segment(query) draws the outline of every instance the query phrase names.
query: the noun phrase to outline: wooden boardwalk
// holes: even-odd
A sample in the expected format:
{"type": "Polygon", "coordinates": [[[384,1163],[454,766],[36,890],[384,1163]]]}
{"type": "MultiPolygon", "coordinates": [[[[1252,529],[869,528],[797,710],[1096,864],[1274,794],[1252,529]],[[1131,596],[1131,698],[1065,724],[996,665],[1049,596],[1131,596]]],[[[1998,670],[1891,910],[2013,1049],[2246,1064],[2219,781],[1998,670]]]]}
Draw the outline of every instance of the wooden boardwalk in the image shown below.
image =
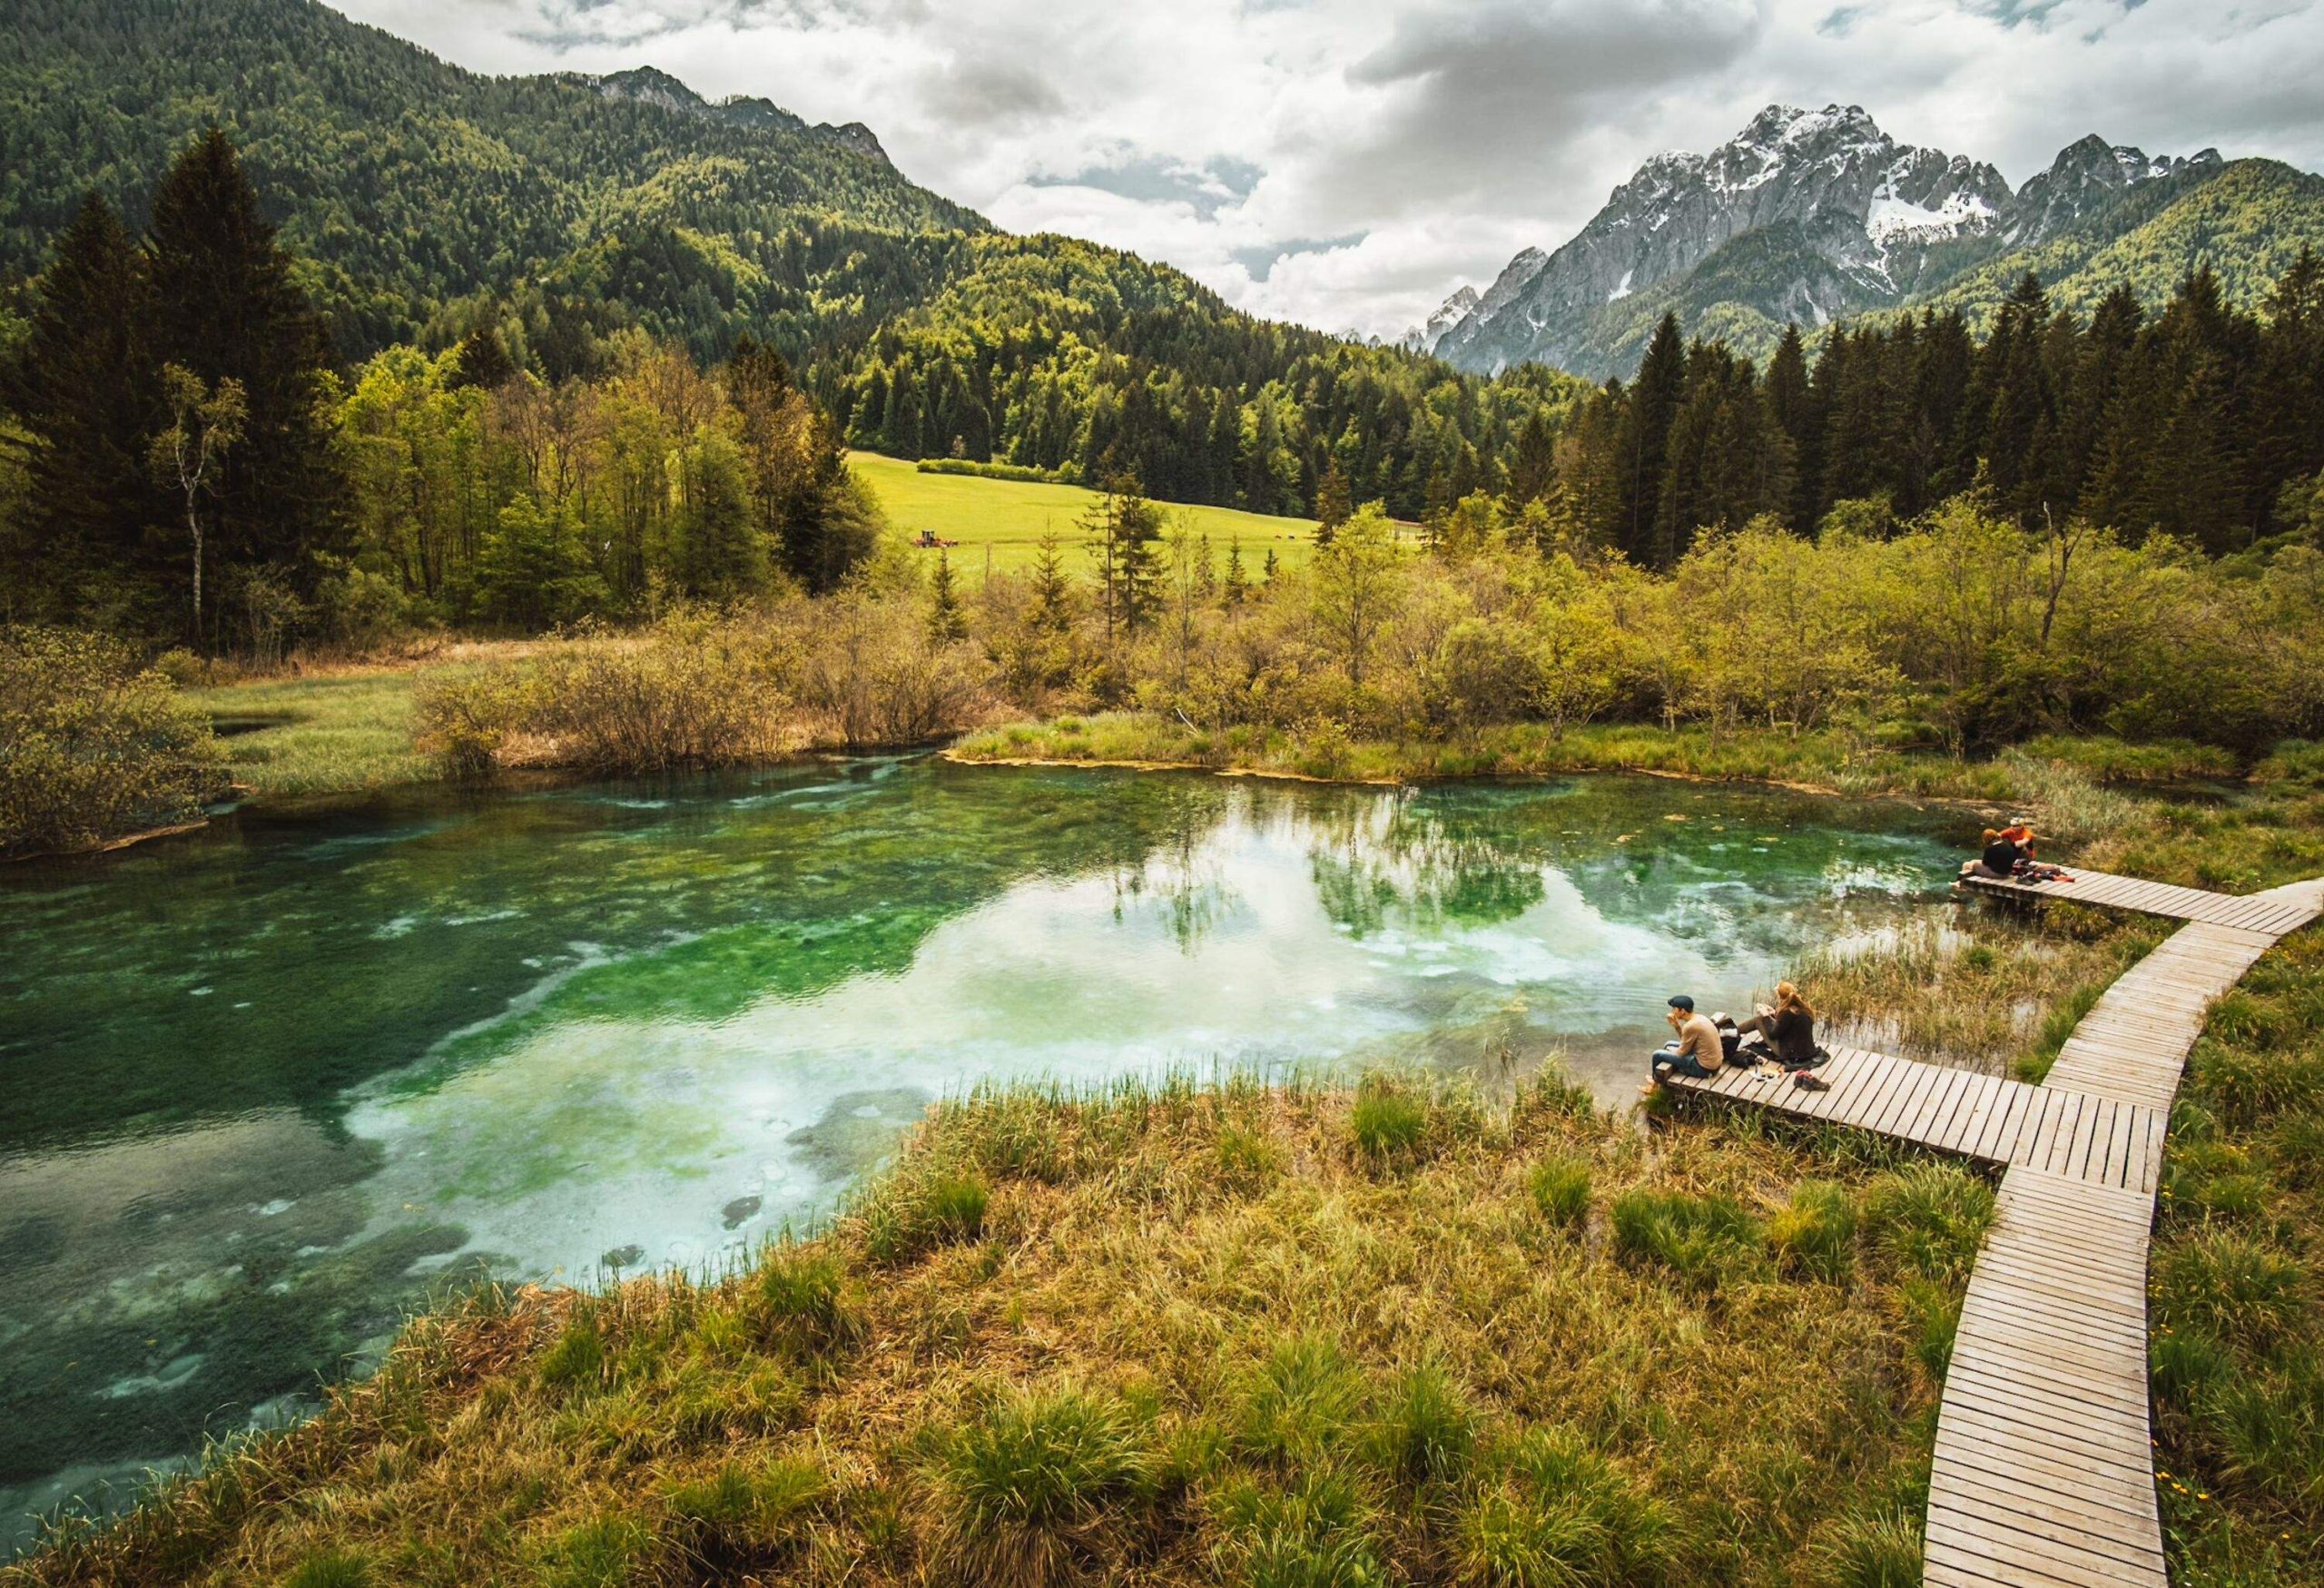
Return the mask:
{"type": "Polygon", "coordinates": [[[1965,876],[1961,881],[1965,888],[1988,894],[2044,901],[2058,900],[2135,912],[2195,922],[2246,929],[2280,937],[2302,924],[2317,912],[2304,902],[2299,886],[2250,895],[2229,895],[2069,867],[2073,880],[2040,883],[1965,876]]]}
{"type": "Polygon", "coordinates": [[[2135,1101],[2088,1096],[1857,1049],[1837,1048],[1817,1073],[1830,1090],[1816,1092],[1797,1088],[1790,1079],[1729,1066],[1709,1080],[1669,1078],[1673,1090],[1754,1105],[1799,1119],[1866,1129],[1944,1152],[2006,1167],[2023,1166],[2139,1192],[2152,1192],[2159,1174],[2167,1110],[2135,1101]]]}
{"type": "Polygon", "coordinates": [[[2211,1005],[2280,938],[2324,912],[2324,884],[2309,883],[2240,898],[2079,871],[2072,883],[1968,883],[1982,892],[2132,910],[2190,922],[2112,985],[2070,1036],[2042,1087],[1856,1050],[1837,1050],[1819,1072],[1831,1085],[1821,1093],[1731,1069],[1709,1080],[1674,1080],[1674,1088],[1819,1121],[1866,1129],[2004,1168],[1994,1218],[1965,1296],[1940,1406],[1925,1535],[1924,1582],[1931,1588],[2168,1588],[2149,1434],[2147,1249],[2169,1111],[2186,1058],[2211,1005]]]}

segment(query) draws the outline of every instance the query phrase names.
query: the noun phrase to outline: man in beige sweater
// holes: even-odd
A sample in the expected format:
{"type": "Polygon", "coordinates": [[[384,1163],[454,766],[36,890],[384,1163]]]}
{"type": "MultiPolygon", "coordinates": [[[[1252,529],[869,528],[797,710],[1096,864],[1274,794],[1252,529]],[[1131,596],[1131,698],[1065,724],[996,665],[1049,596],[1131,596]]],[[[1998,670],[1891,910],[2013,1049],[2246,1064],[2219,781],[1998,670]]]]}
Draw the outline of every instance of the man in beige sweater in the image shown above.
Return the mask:
{"type": "Polygon", "coordinates": [[[1681,994],[1669,998],[1666,1018],[1676,1033],[1676,1040],[1651,1055],[1649,1082],[1641,1091],[1651,1094],[1665,1075],[1674,1074],[1705,1080],[1718,1071],[1725,1062],[1720,1032],[1709,1018],[1697,1012],[1691,996],[1681,994]]]}

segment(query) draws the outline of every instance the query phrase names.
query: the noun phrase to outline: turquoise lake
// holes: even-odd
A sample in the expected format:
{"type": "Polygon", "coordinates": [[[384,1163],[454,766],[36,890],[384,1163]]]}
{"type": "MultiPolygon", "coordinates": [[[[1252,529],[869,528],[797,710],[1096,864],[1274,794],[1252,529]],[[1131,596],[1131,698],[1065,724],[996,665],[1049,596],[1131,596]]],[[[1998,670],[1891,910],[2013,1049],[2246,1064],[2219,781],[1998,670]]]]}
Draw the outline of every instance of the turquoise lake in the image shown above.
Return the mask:
{"type": "Polygon", "coordinates": [[[25,1515],[74,1495],[99,1504],[219,1435],[303,1413],[320,1384],[370,1363],[409,1308],[477,1274],[592,1284],[612,1270],[728,1263],[778,1228],[826,1212],[936,1097],[998,1079],[1090,1081],[1127,1072],[1401,1064],[1506,1074],[1554,1058],[1612,1107],[1629,1103],[1669,992],[1740,1008],[1807,950],[1875,934],[1945,904],[1962,818],[1768,792],[1614,777],[1388,791],[1102,771],[979,768],[915,758],[837,762],[714,777],[470,795],[435,791],[311,814],[243,811],[198,833],[100,860],[0,870],[0,1550],[25,1536],[25,1515]]]}

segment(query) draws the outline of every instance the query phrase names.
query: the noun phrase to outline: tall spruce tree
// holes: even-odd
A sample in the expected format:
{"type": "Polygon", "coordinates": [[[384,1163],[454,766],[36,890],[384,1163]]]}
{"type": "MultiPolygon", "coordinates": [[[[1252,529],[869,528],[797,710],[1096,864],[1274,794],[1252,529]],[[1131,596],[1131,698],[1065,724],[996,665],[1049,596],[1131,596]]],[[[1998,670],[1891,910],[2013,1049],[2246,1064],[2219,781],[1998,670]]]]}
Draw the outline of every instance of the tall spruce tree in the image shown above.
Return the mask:
{"type": "Polygon", "coordinates": [[[116,618],[153,621],[160,605],[141,583],[157,549],[148,534],[166,515],[146,466],[147,441],[159,423],[161,387],[145,336],[148,301],[140,255],[112,207],[92,193],[57,238],[20,355],[9,367],[8,400],[34,440],[26,460],[30,524],[20,591],[30,614],[60,619],[82,609],[109,608],[116,618]]]}
{"type": "Polygon", "coordinates": [[[1556,488],[1558,480],[1554,438],[1540,409],[1529,413],[1516,442],[1508,467],[1507,505],[1513,510],[1521,509],[1526,503],[1545,500],[1556,488]]]}
{"type": "Polygon", "coordinates": [[[1816,459],[1812,454],[1813,413],[1803,338],[1797,324],[1787,324],[1768,367],[1761,390],[1770,417],[1790,444],[1792,488],[1779,509],[1797,531],[1812,532],[1815,519],[1816,459]]]}
{"type": "Polygon", "coordinates": [[[1676,313],[1669,311],[1659,322],[1629,396],[1618,444],[1621,497],[1616,546],[1634,561],[1649,567],[1665,566],[1654,543],[1670,431],[1685,392],[1687,355],[1676,313]]]}
{"type": "Polygon", "coordinates": [[[1329,545],[1338,528],[1346,521],[1354,510],[1348,478],[1334,456],[1327,464],[1316,488],[1315,509],[1318,526],[1316,539],[1320,545],[1329,545]]]}
{"type": "Polygon", "coordinates": [[[241,441],[224,462],[214,494],[216,548],[221,565],[271,565],[298,585],[314,575],[310,552],[334,548],[342,539],[341,492],[319,401],[330,350],[324,325],[292,277],[290,256],[280,246],[227,135],[213,125],[182,152],[155,190],[148,243],[148,270],[154,308],[152,341],[155,364],[177,364],[211,387],[233,380],[245,394],[247,415],[241,441]]]}

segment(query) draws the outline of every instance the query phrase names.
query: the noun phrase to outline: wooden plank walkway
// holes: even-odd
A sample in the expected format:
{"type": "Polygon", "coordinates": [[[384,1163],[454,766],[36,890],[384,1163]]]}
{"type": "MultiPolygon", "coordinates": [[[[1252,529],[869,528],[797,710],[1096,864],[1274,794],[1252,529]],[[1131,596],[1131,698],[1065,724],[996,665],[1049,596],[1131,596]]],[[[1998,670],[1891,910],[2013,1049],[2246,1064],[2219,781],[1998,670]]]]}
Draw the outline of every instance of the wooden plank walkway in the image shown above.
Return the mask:
{"type": "Polygon", "coordinates": [[[2316,912],[2287,888],[2252,895],[2229,895],[2069,867],[2072,881],[2030,883],[1965,876],[1960,880],[1964,887],[1987,894],[2039,900],[2062,900],[2282,936],[2304,923],[2316,912]]]}
{"type": "Polygon", "coordinates": [[[1672,1080],[1674,1089],[1819,1121],[1866,1129],[1978,1160],[2004,1166],[1994,1221],[1966,1290],[1940,1403],[1925,1534],[1924,1582],[1930,1588],[2168,1588],[2154,1482],[2149,1415],[2147,1255],[2164,1137],[2181,1071],[2211,1008],[2278,939],[2324,912],[2324,881],[2238,898],[2087,871],[2068,884],[1963,880],[1978,892],[2130,909],[2190,922],[2109,987],[2067,1041],[2042,1087],[1857,1050],[1838,1049],[1820,1071],[1830,1090],[1817,1092],[1730,1067],[1709,1080],[1672,1080]]]}
{"type": "Polygon", "coordinates": [[[2083,1178],[2117,1189],[2151,1193],[2157,1182],[2167,1111],[2139,1101],[2057,1090],[1949,1067],[1842,1047],[1816,1072],[1829,1088],[1819,1092],[1797,1088],[1790,1079],[1729,1065],[1708,1080],[1674,1076],[1665,1082],[1675,1090],[1755,1106],[1799,1120],[1862,1128],[1947,1153],[2005,1167],[2022,1165],[2083,1178]]]}

